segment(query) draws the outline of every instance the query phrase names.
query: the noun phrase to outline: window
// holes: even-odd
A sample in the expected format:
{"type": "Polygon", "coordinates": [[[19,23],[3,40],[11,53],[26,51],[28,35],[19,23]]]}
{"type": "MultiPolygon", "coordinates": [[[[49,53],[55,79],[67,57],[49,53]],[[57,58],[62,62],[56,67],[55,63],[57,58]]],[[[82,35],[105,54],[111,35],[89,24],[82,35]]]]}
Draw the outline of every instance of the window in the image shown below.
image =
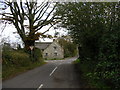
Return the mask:
{"type": "Polygon", "coordinates": [[[55,51],[57,48],[55,45],[54,47],[55,51]]]}
{"type": "Polygon", "coordinates": [[[45,53],[45,56],[48,56],[48,53],[45,53]]]}
{"type": "Polygon", "coordinates": [[[55,56],[57,56],[57,53],[54,53],[55,56]]]}

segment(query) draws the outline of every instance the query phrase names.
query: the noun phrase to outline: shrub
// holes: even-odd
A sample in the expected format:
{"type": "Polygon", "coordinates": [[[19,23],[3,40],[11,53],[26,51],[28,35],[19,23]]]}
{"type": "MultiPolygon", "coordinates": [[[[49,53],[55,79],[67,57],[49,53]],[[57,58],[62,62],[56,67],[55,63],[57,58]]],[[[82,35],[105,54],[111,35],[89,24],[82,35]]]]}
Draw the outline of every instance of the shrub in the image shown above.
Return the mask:
{"type": "Polygon", "coordinates": [[[62,38],[57,40],[60,40],[58,41],[61,46],[63,47],[64,51],[64,55],[65,59],[67,57],[72,57],[76,55],[77,55],[77,45],[72,42],[66,40],[62,38]]]}
{"type": "Polygon", "coordinates": [[[33,48],[32,52],[30,49],[26,51],[25,47],[24,50],[26,53],[28,53],[30,60],[30,61],[34,62],[38,61],[43,62],[43,58],[42,53],[40,49],[35,47],[36,48],[33,48]]]}
{"type": "Polygon", "coordinates": [[[35,55],[33,59],[34,59],[35,62],[32,62],[31,59],[30,54],[25,52],[25,51],[21,49],[22,50],[12,50],[14,49],[8,50],[4,50],[3,48],[2,58],[3,62],[2,63],[2,71],[3,69],[2,74],[2,79],[4,80],[10,77],[11,77],[15,76],[21,72],[23,72],[34,68],[43,64],[45,63],[41,61],[44,59],[42,59],[42,55],[40,50],[35,48],[34,52],[34,56],[35,55]]]}
{"type": "Polygon", "coordinates": [[[11,65],[18,66],[26,66],[30,64],[30,62],[29,55],[23,51],[18,51],[12,50],[10,51],[3,51],[3,56],[2,54],[3,60],[3,65],[6,66],[4,65],[11,66],[11,65]]]}
{"type": "Polygon", "coordinates": [[[114,88],[120,88],[119,84],[120,80],[120,79],[119,75],[120,71],[118,67],[119,65],[120,67],[120,64],[118,63],[113,63],[109,61],[103,61],[97,64],[94,74],[95,72],[97,77],[98,77],[105,82],[107,82],[105,83],[114,88]]]}
{"type": "Polygon", "coordinates": [[[41,50],[37,48],[36,47],[33,51],[33,61],[38,61],[42,62],[43,61],[42,54],[41,50]]]}

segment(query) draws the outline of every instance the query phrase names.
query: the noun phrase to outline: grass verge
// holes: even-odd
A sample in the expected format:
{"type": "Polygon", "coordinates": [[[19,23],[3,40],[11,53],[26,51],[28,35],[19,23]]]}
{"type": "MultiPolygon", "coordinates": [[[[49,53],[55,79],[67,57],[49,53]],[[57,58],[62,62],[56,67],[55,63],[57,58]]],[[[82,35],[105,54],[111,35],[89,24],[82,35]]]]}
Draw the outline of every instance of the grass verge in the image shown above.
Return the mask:
{"type": "Polygon", "coordinates": [[[3,67],[2,74],[2,79],[3,81],[9,79],[18,75],[22,73],[26,72],[35,68],[43,65],[47,63],[43,62],[42,63],[40,62],[34,62],[34,63],[24,67],[19,67],[15,66],[17,67],[13,66],[12,68],[12,66],[8,68],[9,67],[3,67]],[[3,70],[6,69],[7,68],[7,70],[3,70]]]}
{"type": "Polygon", "coordinates": [[[57,58],[49,59],[45,58],[45,60],[63,60],[68,59],[73,57],[65,57],[63,58],[57,58]]]}
{"type": "Polygon", "coordinates": [[[46,59],[45,57],[45,60],[64,60],[64,58],[59,58],[61,59],[57,58],[51,59],[46,59]]]}

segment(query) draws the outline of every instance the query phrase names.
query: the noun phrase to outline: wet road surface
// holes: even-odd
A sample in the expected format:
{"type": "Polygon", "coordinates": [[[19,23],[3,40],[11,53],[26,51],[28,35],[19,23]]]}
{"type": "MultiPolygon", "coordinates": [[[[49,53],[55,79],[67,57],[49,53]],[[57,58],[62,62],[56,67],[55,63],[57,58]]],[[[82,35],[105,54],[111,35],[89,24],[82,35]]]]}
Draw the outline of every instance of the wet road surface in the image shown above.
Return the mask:
{"type": "Polygon", "coordinates": [[[2,83],[3,88],[36,88],[38,90],[42,88],[80,88],[79,78],[77,73],[75,72],[74,65],[71,63],[78,58],[76,57],[72,57],[74,58],[68,58],[64,60],[46,60],[47,64],[46,64],[42,66],[29,71],[19,75],[11,79],[7,80],[2,83]]]}

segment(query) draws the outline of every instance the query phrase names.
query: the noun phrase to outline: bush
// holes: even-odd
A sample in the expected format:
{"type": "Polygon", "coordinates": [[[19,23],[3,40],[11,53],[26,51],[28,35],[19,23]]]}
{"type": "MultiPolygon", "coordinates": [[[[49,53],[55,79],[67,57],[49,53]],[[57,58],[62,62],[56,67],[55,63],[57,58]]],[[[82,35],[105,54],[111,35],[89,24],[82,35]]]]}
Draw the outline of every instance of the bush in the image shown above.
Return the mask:
{"type": "Polygon", "coordinates": [[[32,51],[30,49],[26,51],[26,49],[24,49],[27,54],[28,52],[30,59],[31,62],[35,62],[38,61],[43,62],[43,58],[42,53],[40,49],[35,47],[32,51]]]}
{"type": "Polygon", "coordinates": [[[33,53],[33,59],[34,61],[38,61],[42,62],[43,61],[42,54],[41,50],[37,48],[36,47],[33,51],[34,55],[33,53]]]}
{"type": "Polygon", "coordinates": [[[120,79],[119,75],[120,71],[118,67],[119,65],[120,67],[120,63],[113,63],[109,61],[101,61],[103,62],[99,62],[97,65],[94,74],[95,72],[98,78],[99,76],[99,80],[100,79],[110,86],[114,88],[120,88],[119,83],[120,83],[120,79]]]}
{"type": "Polygon", "coordinates": [[[25,51],[21,49],[22,50],[14,50],[12,49],[8,50],[5,48],[3,49],[2,58],[3,62],[2,63],[2,71],[3,69],[2,74],[2,79],[4,80],[11,77],[15,76],[20,73],[34,68],[39,66],[43,64],[44,64],[42,57],[41,51],[39,49],[35,48],[34,51],[34,59],[33,57],[34,62],[32,61],[31,60],[30,54],[25,52],[25,51]]]}
{"type": "Polygon", "coordinates": [[[99,79],[104,82],[105,82],[110,86],[114,88],[120,88],[120,76],[119,78],[120,70],[120,21],[118,18],[120,15],[120,3],[118,2],[114,3],[69,3],[59,4],[59,5],[56,10],[56,14],[57,14],[62,17],[62,22],[60,26],[67,28],[67,29],[69,33],[73,38],[74,42],[76,42],[79,46],[79,57],[83,65],[84,63],[89,67],[86,69],[90,70],[91,67],[96,67],[92,70],[94,71],[89,72],[88,75],[89,76],[94,79],[99,79]],[[94,64],[85,63],[88,62],[92,63],[94,64]],[[90,9],[93,8],[95,9],[90,9]],[[107,9],[107,13],[106,11],[107,9]]]}
{"type": "Polygon", "coordinates": [[[3,65],[6,66],[26,66],[30,64],[30,59],[28,54],[23,51],[20,51],[13,50],[9,51],[3,51],[2,58],[3,56],[3,65]]]}
{"type": "Polygon", "coordinates": [[[62,47],[63,47],[64,51],[64,55],[65,59],[67,57],[72,57],[76,55],[77,55],[77,45],[72,42],[66,40],[62,38],[57,40],[60,40],[58,41],[61,46],[62,47]]]}

